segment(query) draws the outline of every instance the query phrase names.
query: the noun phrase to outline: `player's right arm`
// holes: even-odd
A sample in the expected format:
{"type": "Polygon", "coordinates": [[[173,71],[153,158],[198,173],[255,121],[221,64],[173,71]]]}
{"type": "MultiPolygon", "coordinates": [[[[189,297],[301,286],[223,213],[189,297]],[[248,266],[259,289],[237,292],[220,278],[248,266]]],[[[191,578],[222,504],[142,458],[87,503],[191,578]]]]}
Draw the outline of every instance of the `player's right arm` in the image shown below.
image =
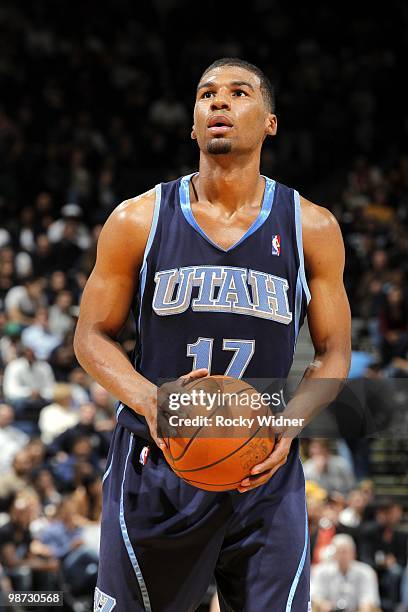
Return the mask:
{"type": "MultiPolygon", "coordinates": [[[[157,387],[136,371],[118,341],[117,336],[127,320],[138,284],[139,274],[152,221],[156,193],[152,190],[139,197],[125,201],[113,211],[103,228],[99,238],[95,266],[85,287],[81,301],[79,318],[74,339],[74,348],[77,359],[83,368],[100,384],[123,403],[146,418],[152,436],[160,447],[164,448],[164,443],[156,436],[157,410],[157,387]]],[[[207,370],[200,369],[180,378],[178,384],[185,385],[188,381],[207,375],[207,370]]]]}
{"type": "Polygon", "coordinates": [[[99,237],[95,266],[85,287],[81,301],[79,318],[74,339],[74,350],[80,364],[91,376],[114,396],[141,415],[148,417],[149,413],[156,408],[156,386],[136,372],[123,349],[117,341],[117,337],[128,318],[133,298],[137,288],[139,274],[150,229],[154,208],[155,194],[153,190],[136,198],[125,201],[115,209],[106,222],[99,237]]]}

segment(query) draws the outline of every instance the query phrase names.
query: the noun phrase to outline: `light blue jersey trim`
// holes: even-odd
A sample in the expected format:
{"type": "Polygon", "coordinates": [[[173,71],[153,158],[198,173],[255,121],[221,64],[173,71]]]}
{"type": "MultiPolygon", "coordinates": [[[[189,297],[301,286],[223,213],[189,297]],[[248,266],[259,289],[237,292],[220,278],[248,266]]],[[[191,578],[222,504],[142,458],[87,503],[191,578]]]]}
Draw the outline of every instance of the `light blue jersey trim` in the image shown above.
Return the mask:
{"type": "Polygon", "coordinates": [[[285,610],[285,612],[291,612],[293,600],[295,596],[296,591],[305,563],[308,545],[308,537],[309,539],[308,530],[308,520],[307,511],[305,505],[305,539],[304,546],[301,558],[294,578],[290,589],[288,598],[285,610]]]}
{"type": "Polygon", "coordinates": [[[196,173],[184,176],[181,180],[179,192],[181,209],[186,220],[202,237],[214,247],[223,252],[228,252],[235,248],[256,231],[266,220],[271,212],[274,200],[274,195],[276,183],[274,180],[264,177],[265,181],[265,187],[261,209],[259,214],[253,223],[241,238],[227,249],[222,248],[211,240],[197,223],[193,214],[191,207],[189,186],[191,177],[196,173]]]}
{"type": "Polygon", "coordinates": [[[307,304],[309,304],[311,298],[311,294],[307,282],[305,272],[303,249],[302,232],[301,210],[300,197],[299,193],[295,189],[294,192],[295,216],[296,236],[297,246],[299,258],[299,269],[300,277],[304,292],[307,300],[307,304]]]}
{"type": "Polygon", "coordinates": [[[105,480],[106,480],[110,473],[112,468],[112,461],[113,457],[111,457],[111,460],[108,467],[105,472],[102,479],[102,484],[103,484],[105,480]]]}
{"type": "Polygon", "coordinates": [[[124,407],[124,404],[121,402],[120,402],[117,408],[116,413],[116,418],[118,418],[120,414],[124,407]]]}
{"type": "Polygon", "coordinates": [[[144,291],[145,289],[147,273],[147,260],[155,235],[159,217],[161,202],[161,184],[155,185],[155,203],[152,221],[150,230],[144,253],[142,266],[140,272],[140,297],[138,321],[138,330],[140,336],[141,322],[142,304],[144,291]]]}
{"type": "Polygon", "coordinates": [[[151,612],[151,608],[150,601],[146,585],[139,565],[128,534],[124,513],[124,486],[128,462],[132,449],[134,435],[132,432],[130,436],[128,452],[126,457],[122,481],[121,487],[120,506],[119,519],[123,540],[136,576],[142,596],[145,612],[151,612]]]}
{"type": "Polygon", "coordinates": [[[295,333],[295,347],[298,336],[299,330],[299,326],[302,304],[302,284],[300,270],[299,268],[298,272],[296,284],[295,299],[295,315],[294,319],[295,333]]]}

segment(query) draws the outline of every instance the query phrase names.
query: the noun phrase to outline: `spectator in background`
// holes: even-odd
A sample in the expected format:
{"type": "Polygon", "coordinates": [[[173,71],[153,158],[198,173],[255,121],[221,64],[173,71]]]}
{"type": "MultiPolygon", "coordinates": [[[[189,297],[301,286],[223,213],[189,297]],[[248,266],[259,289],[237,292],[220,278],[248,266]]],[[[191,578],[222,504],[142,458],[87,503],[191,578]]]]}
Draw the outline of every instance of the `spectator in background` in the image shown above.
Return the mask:
{"type": "Polygon", "coordinates": [[[316,440],[311,441],[309,448],[309,453],[310,457],[304,464],[304,471],[306,479],[314,481],[321,487],[330,493],[336,491],[344,494],[351,490],[355,480],[348,463],[341,457],[332,454],[326,440],[316,440]]]}
{"type": "Polygon", "coordinates": [[[45,464],[47,452],[46,451],[46,447],[40,437],[31,437],[25,449],[29,452],[32,469],[40,468],[45,464]]]}
{"type": "Polygon", "coordinates": [[[49,277],[48,283],[45,289],[46,294],[48,303],[51,304],[55,302],[57,296],[61,291],[69,289],[68,285],[68,281],[66,273],[62,270],[57,268],[54,259],[54,263],[53,270],[49,277]]]}
{"type": "Polygon", "coordinates": [[[89,248],[85,251],[81,257],[80,264],[80,268],[83,273],[88,277],[92,271],[96,260],[97,244],[102,227],[101,223],[92,228],[92,242],[89,248]]]}
{"type": "Polygon", "coordinates": [[[72,442],[71,454],[67,454],[61,451],[56,456],[56,460],[53,464],[53,472],[57,481],[61,489],[68,490],[73,487],[75,479],[77,466],[82,465],[91,466],[93,472],[99,469],[98,463],[92,448],[91,442],[87,436],[79,434],[72,442]]]}
{"type": "Polygon", "coordinates": [[[62,338],[73,328],[74,322],[70,312],[73,302],[72,292],[66,290],[62,290],[57,294],[56,299],[49,309],[49,330],[56,338],[62,338]]]}
{"type": "Polygon", "coordinates": [[[392,612],[400,599],[400,588],[402,574],[407,562],[408,533],[398,529],[402,516],[402,505],[390,500],[383,502],[379,505],[375,514],[375,521],[363,524],[361,533],[359,550],[361,560],[370,565],[376,570],[379,577],[381,599],[384,612],[392,612]]]}
{"type": "Polygon", "coordinates": [[[89,472],[82,477],[82,481],[75,490],[72,496],[72,500],[76,509],[76,512],[82,517],[84,524],[91,523],[97,523],[100,521],[102,509],[102,477],[94,471],[93,472],[89,472]]]}
{"type": "Polygon", "coordinates": [[[17,452],[27,445],[29,439],[27,435],[17,428],[13,426],[14,416],[14,409],[9,405],[4,403],[0,403],[0,475],[4,473],[10,466],[17,452]]]}
{"type": "Polygon", "coordinates": [[[50,356],[52,352],[61,342],[61,337],[52,332],[49,326],[49,317],[48,308],[42,307],[37,310],[34,323],[23,330],[21,338],[23,345],[32,349],[37,359],[47,360],[50,356]]]}
{"type": "Polygon", "coordinates": [[[92,382],[90,390],[91,394],[91,400],[96,407],[97,412],[96,417],[97,427],[99,431],[112,431],[115,425],[115,416],[114,401],[112,397],[105,388],[100,385],[96,382],[92,382]]]}
{"type": "Polygon", "coordinates": [[[45,233],[42,233],[37,236],[36,241],[35,249],[31,256],[32,258],[32,263],[33,271],[36,276],[41,276],[45,277],[55,266],[55,260],[54,249],[48,237],[45,233]]]}
{"type": "Polygon", "coordinates": [[[58,220],[51,225],[48,231],[48,236],[54,247],[55,260],[54,264],[56,268],[65,272],[76,267],[79,259],[83,250],[89,247],[90,243],[89,233],[85,225],[78,221],[82,213],[80,208],[75,204],[70,204],[62,208],[64,217],[58,220]]]}
{"type": "Polygon", "coordinates": [[[109,448],[109,443],[105,435],[98,430],[96,426],[96,408],[94,404],[90,402],[86,402],[81,405],[79,411],[79,421],[73,427],[69,428],[55,438],[49,449],[52,454],[63,453],[68,457],[73,451],[74,445],[78,438],[82,437],[86,437],[89,441],[91,445],[92,455],[91,463],[98,465],[103,469],[109,448]]]}
{"type": "Polygon", "coordinates": [[[167,89],[165,93],[161,98],[157,98],[151,106],[149,118],[152,123],[158,126],[163,130],[172,132],[172,131],[179,126],[186,126],[189,120],[189,116],[184,106],[171,90],[167,89]]]}
{"type": "Polygon", "coordinates": [[[29,479],[32,468],[30,458],[30,453],[24,448],[16,453],[10,469],[2,475],[0,477],[0,504],[3,511],[8,505],[13,495],[29,486],[29,479]]]}
{"type": "Polygon", "coordinates": [[[94,590],[96,583],[98,557],[95,552],[87,547],[84,538],[84,530],[82,518],[76,513],[75,505],[69,496],[60,503],[55,520],[43,531],[40,537],[42,543],[46,545],[61,562],[63,575],[70,588],[71,593],[75,595],[83,595],[94,590]]]}
{"type": "MultiPolygon", "coordinates": [[[[317,564],[327,559],[330,551],[331,542],[335,535],[345,533],[356,538],[358,534],[357,530],[344,525],[340,521],[340,514],[344,507],[344,501],[341,496],[335,495],[323,499],[320,493],[316,498],[316,493],[307,496],[308,511],[310,515],[309,521],[310,529],[310,539],[312,564],[317,564]]],[[[312,485],[316,487],[315,483],[308,482],[308,488],[312,485]]],[[[323,491],[319,486],[316,491],[323,491]]]]}
{"type": "Polygon", "coordinates": [[[404,356],[398,357],[394,357],[391,362],[389,368],[386,369],[389,373],[391,375],[398,378],[408,378],[408,346],[404,356]]]}
{"type": "Polygon", "coordinates": [[[56,509],[61,500],[61,495],[56,488],[54,478],[50,469],[44,466],[32,470],[31,481],[33,488],[37,494],[41,505],[44,510],[44,512],[47,516],[51,515],[53,516],[56,509]]]}
{"type": "Polygon", "coordinates": [[[28,252],[32,252],[35,248],[35,235],[34,231],[35,221],[35,211],[33,207],[29,206],[25,206],[20,213],[20,220],[18,234],[18,245],[21,250],[28,252]]]}
{"type": "Polygon", "coordinates": [[[387,284],[391,282],[392,276],[389,266],[388,255],[384,249],[375,249],[371,255],[370,268],[364,274],[358,287],[357,294],[360,305],[359,314],[366,319],[370,320],[378,317],[383,298],[383,289],[387,284]]]}
{"type": "MultiPolygon", "coordinates": [[[[8,594],[12,593],[13,589],[12,584],[9,578],[7,577],[3,567],[0,562],[0,607],[7,609],[7,605],[9,601],[8,594]]],[[[18,607],[16,611],[18,612],[18,607]]],[[[1,234],[0,232],[0,238],[1,234]]]]}
{"type": "Polygon", "coordinates": [[[3,332],[4,336],[0,338],[0,364],[4,366],[11,362],[19,356],[21,348],[21,344],[20,342],[22,327],[19,323],[9,322],[5,326],[3,332]]]}
{"type": "Polygon", "coordinates": [[[90,399],[90,379],[87,373],[80,367],[76,367],[69,373],[68,380],[71,386],[73,402],[77,408],[82,404],[88,402],[90,399]]]}
{"type": "Polygon", "coordinates": [[[49,362],[53,369],[56,377],[58,381],[67,381],[72,370],[78,366],[78,362],[74,353],[73,345],[74,329],[70,329],[65,335],[61,343],[54,349],[49,358],[49,362]]]}
{"type": "Polygon", "coordinates": [[[306,496],[308,516],[308,530],[310,541],[310,555],[312,564],[316,563],[320,561],[320,550],[329,544],[333,535],[332,533],[327,537],[321,537],[320,530],[320,526],[323,515],[324,506],[327,499],[327,492],[312,481],[306,481],[306,496]]]}
{"type": "Polygon", "coordinates": [[[46,306],[46,299],[43,292],[44,286],[44,280],[40,277],[32,277],[25,278],[23,285],[18,285],[11,288],[8,292],[5,298],[5,308],[10,321],[20,323],[27,325],[31,324],[34,320],[37,311],[40,306],[46,306]]]}
{"type": "Polygon", "coordinates": [[[383,339],[381,348],[383,365],[388,365],[393,358],[398,357],[404,357],[408,349],[408,302],[405,297],[401,288],[392,284],[386,291],[384,304],[380,313],[380,331],[383,339]]]}
{"type": "Polygon", "coordinates": [[[10,521],[0,528],[0,562],[11,580],[15,590],[57,590],[58,584],[58,575],[59,563],[52,553],[50,549],[38,540],[32,538],[30,531],[30,524],[36,517],[32,511],[32,507],[24,495],[16,497],[10,508],[10,521]]]}
{"type": "Polygon", "coordinates": [[[339,516],[340,522],[345,526],[355,528],[359,527],[362,521],[365,509],[367,505],[367,499],[363,492],[359,489],[352,489],[348,495],[347,500],[347,507],[342,510],[339,516]]]}
{"type": "MultiPolygon", "coordinates": [[[[40,500],[35,490],[31,486],[23,491],[16,494],[20,497],[24,497],[24,499],[27,503],[29,505],[32,517],[30,524],[30,532],[33,539],[38,539],[38,536],[41,532],[49,523],[49,517],[45,515],[44,509],[40,502],[40,500]]],[[[30,483],[31,481],[31,473],[30,475],[30,483]]]]}
{"type": "Polygon", "coordinates": [[[320,564],[314,567],[311,578],[311,596],[315,612],[328,612],[344,610],[348,612],[378,612],[380,603],[377,578],[372,568],[368,565],[355,560],[356,550],[354,541],[349,535],[341,534],[334,536],[332,543],[334,554],[334,559],[320,564]]]}
{"type": "Polygon", "coordinates": [[[78,421],[78,413],[72,409],[72,402],[71,389],[68,384],[58,383],[54,387],[53,398],[54,402],[42,408],[39,418],[39,426],[41,433],[41,439],[45,444],[49,444],[60,434],[68,428],[74,426],[78,421]]]}
{"type": "Polygon", "coordinates": [[[82,212],[81,207],[74,203],[70,203],[63,206],[61,210],[61,218],[51,224],[48,230],[48,236],[51,243],[58,244],[69,236],[71,241],[82,251],[87,249],[91,245],[91,241],[88,228],[81,222],[82,212]],[[67,227],[70,230],[67,232],[67,227]]]}
{"type": "Polygon", "coordinates": [[[5,315],[5,298],[8,293],[14,284],[14,271],[13,266],[8,265],[0,264],[0,311],[4,317],[5,315]]]}
{"type": "Polygon", "coordinates": [[[44,361],[37,360],[32,349],[24,346],[22,356],[10,362],[6,367],[4,372],[3,391],[6,400],[12,404],[16,411],[16,421],[19,427],[30,433],[36,432],[39,411],[51,399],[55,382],[54,375],[52,369],[48,363],[44,361]]]}

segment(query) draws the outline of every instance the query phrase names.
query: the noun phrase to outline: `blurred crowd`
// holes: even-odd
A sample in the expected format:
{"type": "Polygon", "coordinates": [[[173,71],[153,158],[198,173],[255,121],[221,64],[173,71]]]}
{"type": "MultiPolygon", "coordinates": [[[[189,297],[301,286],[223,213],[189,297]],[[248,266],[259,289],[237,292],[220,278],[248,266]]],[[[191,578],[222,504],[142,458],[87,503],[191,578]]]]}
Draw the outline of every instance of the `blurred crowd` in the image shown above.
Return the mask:
{"type": "MultiPolygon", "coordinates": [[[[408,12],[404,2],[392,2],[392,19],[371,17],[356,5],[352,18],[328,3],[315,10],[255,0],[249,13],[236,4],[237,31],[217,36],[208,19],[185,25],[191,6],[183,0],[160,0],[134,5],[128,0],[118,0],[97,11],[89,2],[73,8],[66,0],[54,4],[39,0],[29,4],[18,1],[0,7],[0,462],[0,594],[11,589],[65,590],[67,610],[86,610],[96,577],[102,482],[114,419],[114,399],[86,375],[75,359],[72,343],[82,291],[95,260],[98,235],[107,216],[120,201],[196,168],[197,150],[189,138],[194,87],[204,67],[220,56],[240,56],[259,64],[277,85],[279,136],[265,148],[261,170],[331,208],[340,222],[346,246],[346,286],[353,314],[353,355],[350,377],[408,377],[408,153],[404,153],[408,122],[394,120],[405,115],[404,96],[389,94],[400,89],[408,12]]],[[[313,608],[318,612],[408,609],[407,536],[401,528],[402,507],[399,501],[377,497],[369,476],[367,448],[363,470],[343,445],[316,440],[304,445],[311,544],[313,608]]],[[[119,338],[130,356],[134,345],[130,321],[119,338]]],[[[211,0],[206,6],[206,16],[219,19],[219,7],[211,0]]]]}
{"type": "Polygon", "coordinates": [[[356,480],[350,463],[343,457],[339,447],[323,439],[315,439],[304,443],[305,458],[304,465],[309,523],[310,551],[312,564],[311,579],[311,593],[314,612],[350,611],[373,612],[380,610],[384,612],[408,611],[408,533],[402,526],[403,506],[400,499],[376,496],[372,480],[356,480]]]}

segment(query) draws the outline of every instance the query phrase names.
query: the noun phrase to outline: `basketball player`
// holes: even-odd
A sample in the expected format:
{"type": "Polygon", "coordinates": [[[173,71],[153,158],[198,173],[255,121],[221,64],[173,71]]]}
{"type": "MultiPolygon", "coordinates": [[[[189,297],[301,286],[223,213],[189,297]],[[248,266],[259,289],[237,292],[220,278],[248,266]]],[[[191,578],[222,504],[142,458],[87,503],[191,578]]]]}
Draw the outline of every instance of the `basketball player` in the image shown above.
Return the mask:
{"type": "Polygon", "coordinates": [[[99,573],[95,598],[95,610],[187,612],[197,609],[213,574],[216,578],[221,610],[232,612],[307,612],[309,605],[308,537],[303,473],[298,454],[298,441],[283,435],[269,458],[232,492],[207,492],[186,484],[167,466],[155,428],[158,380],[170,377],[179,378],[179,386],[209,373],[248,378],[286,378],[291,366],[297,336],[306,311],[316,355],[306,377],[344,379],[348,372],[350,353],[350,312],[343,284],[344,249],[338,225],[329,211],[309,202],[292,189],[260,174],[260,155],[264,139],[277,133],[272,85],[257,67],[235,58],[216,61],[203,74],[197,88],[192,135],[200,150],[199,172],[158,186],[142,195],[123,202],[107,220],[99,239],[97,261],[84,292],[75,341],[76,356],[90,375],[120,400],[105,474],[99,573]],[[135,316],[137,331],[135,362],[131,364],[115,339],[131,311],[135,316]]]}

